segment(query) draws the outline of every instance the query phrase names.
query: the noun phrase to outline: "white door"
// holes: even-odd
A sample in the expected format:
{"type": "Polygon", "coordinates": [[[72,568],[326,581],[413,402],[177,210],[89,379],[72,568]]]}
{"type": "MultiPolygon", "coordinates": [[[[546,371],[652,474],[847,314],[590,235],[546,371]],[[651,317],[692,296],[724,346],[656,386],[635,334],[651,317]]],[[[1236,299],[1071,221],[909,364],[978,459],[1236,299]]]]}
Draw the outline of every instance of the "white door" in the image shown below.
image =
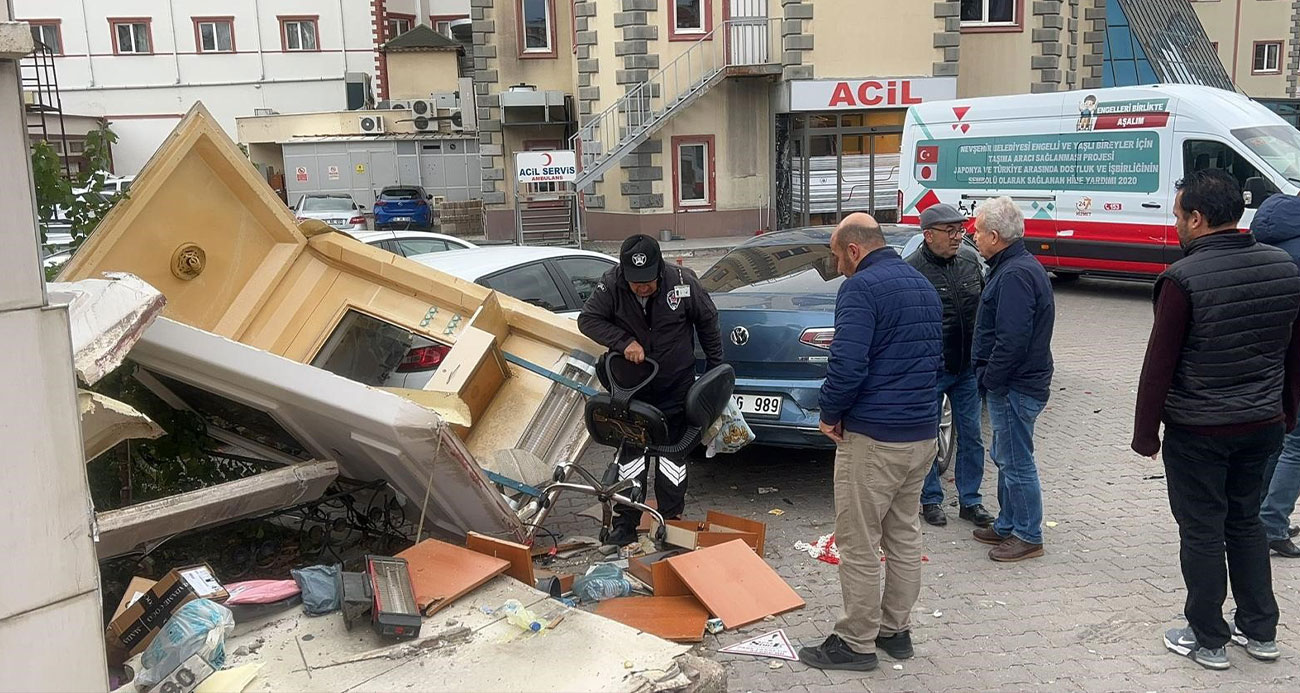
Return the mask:
{"type": "Polygon", "coordinates": [[[729,65],[736,66],[768,64],[769,60],[769,29],[767,0],[729,0],[729,10],[726,28],[726,39],[728,43],[729,65]]]}

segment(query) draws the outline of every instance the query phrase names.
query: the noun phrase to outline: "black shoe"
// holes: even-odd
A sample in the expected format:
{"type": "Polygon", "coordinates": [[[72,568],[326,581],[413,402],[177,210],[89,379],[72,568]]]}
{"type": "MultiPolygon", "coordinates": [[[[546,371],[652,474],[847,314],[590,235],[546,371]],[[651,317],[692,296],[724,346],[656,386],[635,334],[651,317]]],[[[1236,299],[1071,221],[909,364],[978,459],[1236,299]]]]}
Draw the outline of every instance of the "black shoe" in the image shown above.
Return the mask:
{"type": "Polygon", "coordinates": [[[836,635],[832,634],[822,644],[815,648],[807,647],[801,648],[798,653],[799,660],[808,666],[819,669],[826,669],[856,671],[870,671],[876,669],[878,665],[878,660],[875,654],[862,654],[854,651],[836,635]]]}
{"type": "Polygon", "coordinates": [[[877,649],[882,650],[892,658],[897,660],[910,659],[915,655],[910,637],[910,631],[904,631],[888,636],[878,636],[875,641],[877,649]]]}
{"type": "Polygon", "coordinates": [[[1269,548],[1281,556],[1289,558],[1300,558],[1300,548],[1290,539],[1269,541],[1269,548]]]}
{"type": "Polygon", "coordinates": [[[961,507],[959,513],[960,518],[971,522],[977,526],[982,527],[989,527],[994,523],[996,518],[987,511],[982,504],[976,504],[961,507]]]}
{"type": "Polygon", "coordinates": [[[630,528],[615,526],[605,539],[604,545],[610,546],[621,547],[638,542],[638,535],[635,527],[630,528]]]}
{"type": "Polygon", "coordinates": [[[1300,536],[1300,526],[1291,526],[1288,531],[1288,537],[1293,538],[1300,536]]]}
{"type": "Polygon", "coordinates": [[[947,518],[939,504],[926,504],[922,506],[921,515],[925,522],[934,526],[945,526],[947,523],[947,518]]]}

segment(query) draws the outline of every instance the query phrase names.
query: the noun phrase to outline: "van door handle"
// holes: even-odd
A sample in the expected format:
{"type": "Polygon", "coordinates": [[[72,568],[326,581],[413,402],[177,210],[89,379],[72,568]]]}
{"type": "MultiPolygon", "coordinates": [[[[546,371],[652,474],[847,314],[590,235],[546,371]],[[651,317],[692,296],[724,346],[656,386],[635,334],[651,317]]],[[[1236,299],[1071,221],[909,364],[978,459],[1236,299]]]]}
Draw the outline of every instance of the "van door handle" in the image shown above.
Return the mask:
{"type": "Polygon", "coordinates": [[[1159,209],[1163,206],[1157,203],[1148,202],[1142,204],[1142,208],[1153,209],[1159,209]]]}

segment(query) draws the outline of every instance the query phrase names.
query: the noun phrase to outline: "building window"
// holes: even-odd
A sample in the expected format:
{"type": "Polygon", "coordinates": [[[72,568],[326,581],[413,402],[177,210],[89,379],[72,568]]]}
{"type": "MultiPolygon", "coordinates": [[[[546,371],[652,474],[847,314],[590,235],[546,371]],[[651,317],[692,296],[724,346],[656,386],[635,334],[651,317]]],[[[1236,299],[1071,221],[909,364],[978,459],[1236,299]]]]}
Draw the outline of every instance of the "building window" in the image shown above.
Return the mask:
{"type": "Polygon", "coordinates": [[[961,21],[964,25],[981,26],[1000,26],[1015,25],[1018,21],[1016,7],[1018,0],[961,0],[961,21]]]}
{"type": "Polygon", "coordinates": [[[283,50],[292,52],[305,51],[319,51],[318,40],[318,18],[314,16],[308,17],[280,17],[283,50]]]}
{"type": "Polygon", "coordinates": [[[430,15],[430,24],[436,32],[450,38],[454,38],[451,27],[452,23],[456,21],[468,18],[467,15],[449,14],[441,15],[430,15]]]}
{"type": "Polygon", "coordinates": [[[1282,42],[1277,41],[1269,42],[1255,42],[1254,47],[1252,74],[1258,74],[1281,73],[1280,60],[1282,49],[1282,42]]]}
{"type": "Polygon", "coordinates": [[[678,209],[710,209],[714,207],[715,167],[714,136],[684,136],[672,138],[674,157],[674,196],[678,209]]]}
{"type": "Polygon", "coordinates": [[[29,20],[33,40],[49,49],[53,54],[62,55],[63,51],[61,39],[61,29],[59,20],[29,20]]]}
{"type": "Polygon", "coordinates": [[[1102,87],[1132,86],[1156,83],[1160,81],[1138,37],[1133,30],[1123,8],[1117,0],[1107,0],[1106,31],[1103,37],[1103,58],[1102,87]]]}
{"type": "Polygon", "coordinates": [[[555,47],[554,0],[519,0],[520,8],[520,48],[523,57],[552,57],[556,55],[555,47]]]}
{"type": "Polygon", "coordinates": [[[152,54],[151,25],[151,20],[147,18],[141,19],[109,19],[113,35],[114,45],[115,54],[152,54]]]}
{"type": "Polygon", "coordinates": [[[201,53],[235,52],[233,25],[234,21],[233,17],[194,17],[197,51],[201,53]]]}
{"type": "Polygon", "coordinates": [[[85,140],[68,140],[67,145],[67,151],[69,155],[78,156],[84,153],[85,147],[85,140]]]}
{"type": "Polygon", "coordinates": [[[405,15],[401,14],[387,13],[385,26],[386,28],[386,38],[390,40],[406,33],[412,29],[414,22],[414,15],[405,15]]]}
{"type": "Polygon", "coordinates": [[[449,38],[451,38],[451,21],[437,21],[434,28],[436,32],[449,38]]]}
{"type": "Polygon", "coordinates": [[[671,14],[669,21],[669,40],[700,40],[701,36],[712,31],[711,0],[669,0],[669,6],[671,14]]]}

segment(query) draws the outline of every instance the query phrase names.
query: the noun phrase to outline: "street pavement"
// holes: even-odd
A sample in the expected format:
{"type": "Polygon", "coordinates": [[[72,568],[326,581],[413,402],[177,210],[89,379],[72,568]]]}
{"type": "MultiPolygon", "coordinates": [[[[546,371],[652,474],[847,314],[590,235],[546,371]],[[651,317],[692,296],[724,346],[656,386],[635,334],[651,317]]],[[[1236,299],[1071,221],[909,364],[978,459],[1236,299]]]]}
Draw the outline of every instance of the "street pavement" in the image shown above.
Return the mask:
{"type": "MultiPolygon", "coordinates": [[[[1046,556],[1017,564],[995,564],[986,558],[988,547],[970,539],[971,525],[957,518],[951,476],[945,479],[950,524],[940,529],[924,525],[927,560],[913,627],[916,658],[899,663],[882,654],[880,670],[867,673],[821,672],[792,661],[771,669],[772,660],[720,654],[716,650],[780,627],[797,645],[818,643],[831,632],[842,603],[836,568],[795,550],[796,541],[812,542],[833,531],[832,472],[829,454],[751,447],[737,455],[692,462],[687,517],[701,516],[710,508],[767,522],[767,561],[806,599],[807,607],[743,629],[706,637],[698,652],[725,664],[731,691],[941,691],[1042,690],[1065,691],[1300,690],[1300,561],[1273,558],[1275,588],[1283,617],[1278,633],[1283,660],[1269,665],[1251,660],[1241,648],[1229,647],[1232,670],[1213,673],[1166,651],[1160,638],[1165,629],[1180,624],[1184,592],[1178,566],[1177,530],[1169,511],[1162,466],[1128,450],[1137,380],[1152,315],[1149,284],[1084,280],[1056,286],[1057,311],[1053,350],[1057,366],[1052,397],[1038,422],[1036,442],[1044,495],[1046,556]],[[758,494],[759,487],[777,487],[777,493],[758,494]]],[[[593,534],[594,523],[561,506],[548,524],[558,531],[593,534]]],[[[996,513],[995,468],[988,460],[983,488],[987,506],[996,513]]],[[[582,460],[591,469],[602,470],[612,451],[595,445],[582,460]]]]}

